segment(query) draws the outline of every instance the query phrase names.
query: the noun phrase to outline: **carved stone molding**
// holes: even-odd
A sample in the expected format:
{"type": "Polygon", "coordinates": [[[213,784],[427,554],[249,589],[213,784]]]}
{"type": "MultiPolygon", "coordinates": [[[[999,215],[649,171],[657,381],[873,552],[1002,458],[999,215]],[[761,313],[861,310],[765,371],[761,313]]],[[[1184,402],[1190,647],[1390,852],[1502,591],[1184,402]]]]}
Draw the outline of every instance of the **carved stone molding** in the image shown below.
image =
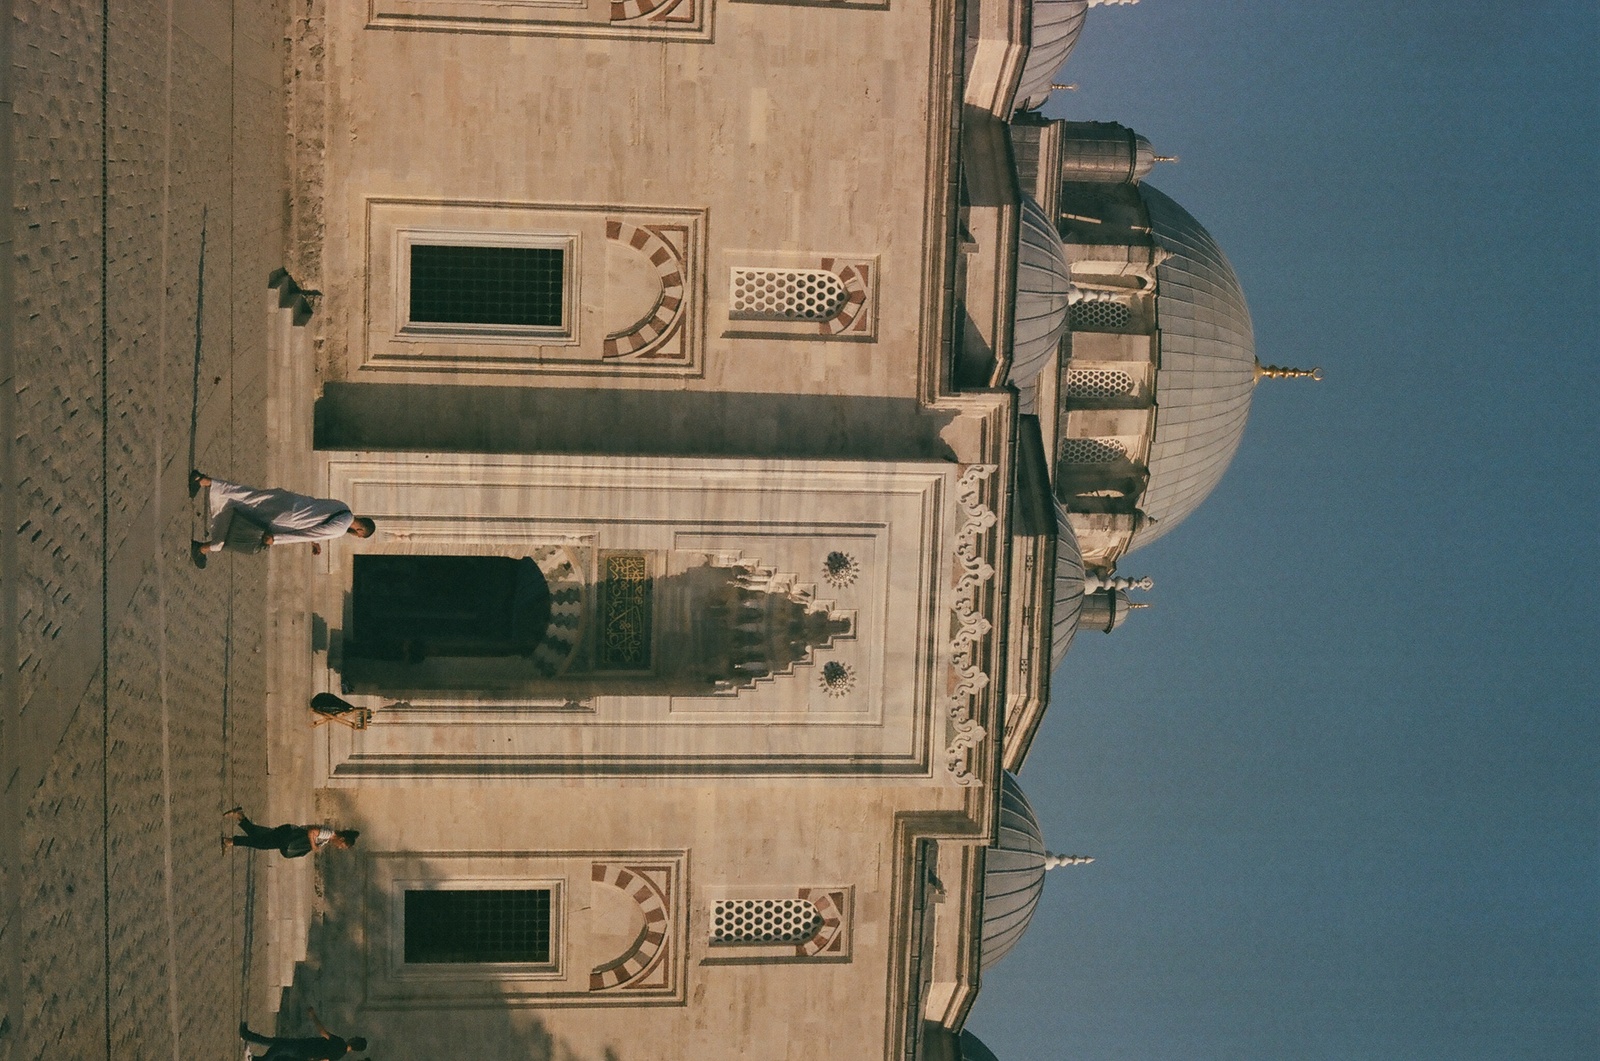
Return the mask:
{"type": "Polygon", "coordinates": [[[949,737],[945,753],[945,768],[957,785],[969,786],[981,783],[972,769],[977,747],[988,734],[977,720],[979,699],[991,680],[984,668],[992,625],[984,615],[995,570],[991,561],[997,517],[990,506],[991,480],[998,466],[990,464],[969,465],[956,482],[955,499],[965,519],[955,538],[954,563],[957,575],[952,605],[955,633],[951,643],[951,690],[947,706],[949,737]]]}

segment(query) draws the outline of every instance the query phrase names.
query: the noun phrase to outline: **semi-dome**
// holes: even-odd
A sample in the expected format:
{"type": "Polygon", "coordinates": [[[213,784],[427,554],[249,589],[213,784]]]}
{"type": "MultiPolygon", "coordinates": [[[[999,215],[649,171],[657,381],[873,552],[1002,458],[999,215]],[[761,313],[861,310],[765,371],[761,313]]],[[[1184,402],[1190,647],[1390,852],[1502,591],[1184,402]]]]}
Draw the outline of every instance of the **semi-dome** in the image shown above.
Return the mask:
{"type": "Polygon", "coordinates": [[[1030,46],[1015,99],[1019,108],[1037,108],[1049,98],[1052,81],[1073,50],[1081,30],[1089,4],[1088,0],[1035,0],[1032,5],[1030,46]]]}
{"type": "Polygon", "coordinates": [[[960,1061],[998,1061],[997,1056],[973,1034],[967,1030],[963,1030],[959,1038],[960,1052],[960,1061]]]}
{"type": "Polygon", "coordinates": [[[1085,597],[1085,570],[1077,537],[1070,524],[1067,512],[1058,500],[1056,504],[1057,543],[1053,588],[1051,663],[1052,672],[1059,667],[1066,656],[1078,628],[1085,597]]]}
{"type": "Polygon", "coordinates": [[[1155,541],[1198,507],[1220,481],[1239,445],[1245,427],[1256,376],[1253,330],[1246,302],[1232,266],[1207,231],[1183,207],[1146,183],[1138,191],[1148,209],[1152,238],[1170,256],[1157,269],[1156,313],[1161,355],[1157,373],[1155,426],[1148,462],[1149,479],[1139,505],[1150,520],[1133,534],[1129,549],[1155,541]]]}
{"type": "Polygon", "coordinates": [[[1000,823],[996,841],[986,852],[982,917],[981,965],[986,970],[1011,950],[1021,937],[1033,915],[1043,888],[1046,866],[1046,853],[1037,819],[1016,778],[1004,772],[1001,790],[1000,823]]]}
{"type": "Polygon", "coordinates": [[[1009,378],[1020,387],[1029,389],[1056,351],[1068,322],[1071,275],[1064,248],[1055,225],[1032,197],[1023,194],[1021,201],[1012,356],[1009,378]]]}

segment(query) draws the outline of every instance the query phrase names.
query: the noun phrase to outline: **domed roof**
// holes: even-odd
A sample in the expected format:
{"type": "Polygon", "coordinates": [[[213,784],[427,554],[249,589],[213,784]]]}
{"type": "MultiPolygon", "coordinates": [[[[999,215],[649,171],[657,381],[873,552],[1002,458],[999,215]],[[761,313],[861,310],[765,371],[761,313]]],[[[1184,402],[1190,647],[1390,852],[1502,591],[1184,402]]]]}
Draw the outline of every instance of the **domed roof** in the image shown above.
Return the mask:
{"type": "Polygon", "coordinates": [[[1015,946],[1029,923],[1042,892],[1046,868],[1046,853],[1037,819],[1016,778],[1011,773],[1003,773],[999,830],[995,843],[986,852],[982,917],[981,966],[987,970],[1015,946]]]}
{"type": "Polygon", "coordinates": [[[1024,194],[1021,201],[1012,358],[1009,379],[1021,386],[1030,386],[1055,353],[1068,322],[1071,273],[1057,228],[1034,199],[1024,194]]]}
{"type": "Polygon", "coordinates": [[[1051,658],[1051,671],[1059,667],[1067,654],[1078,627],[1085,596],[1085,571],[1076,535],[1069,523],[1067,512],[1058,499],[1056,506],[1057,539],[1053,594],[1051,658]]]}
{"type": "Polygon", "coordinates": [[[961,1061],[998,1061],[997,1056],[990,1050],[974,1035],[969,1031],[963,1030],[959,1039],[961,1061]]]}
{"type": "Polygon", "coordinates": [[[1051,83],[1075,46],[1089,6],[1088,0],[1034,0],[1031,17],[1031,43],[1015,99],[1019,108],[1032,108],[1042,105],[1049,96],[1051,83]]]}
{"type": "Polygon", "coordinates": [[[1247,419],[1256,376],[1253,331],[1245,299],[1233,269],[1209,233],[1183,207],[1147,184],[1137,186],[1149,213],[1152,237],[1170,256],[1157,268],[1156,303],[1160,358],[1156,382],[1155,428],[1148,462],[1149,480],[1139,505],[1152,521],[1135,532],[1128,548],[1136,548],[1158,539],[1201,504],[1221,479],[1239,445],[1247,419]]]}

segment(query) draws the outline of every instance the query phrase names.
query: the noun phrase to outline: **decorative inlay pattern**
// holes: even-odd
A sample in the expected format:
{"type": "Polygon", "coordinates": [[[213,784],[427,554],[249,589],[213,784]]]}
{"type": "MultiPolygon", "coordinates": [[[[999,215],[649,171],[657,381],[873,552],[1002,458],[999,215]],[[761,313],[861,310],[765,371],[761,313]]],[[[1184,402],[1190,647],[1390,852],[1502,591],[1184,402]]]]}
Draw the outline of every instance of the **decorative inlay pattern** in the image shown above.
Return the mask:
{"type": "Polygon", "coordinates": [[[695,11],[697,0],[612,0],[610,7],[610,20],[612,24],[635,22],[678,23],[694,23],[698,17],[695,11]]]}
{"type": "Polygon", "coordinates": [[[952,608],[956,632],[951,643],[952,688],[947,709],[951,734],[945,752],[945,768],[957,784],[969,786],[981,783],[972,770],[976,747],[987,734],[976,718],[980,696],[990,681],[984,667],[984,655],[992,625],[983,615],[987,586],[996,572],[986,557],[997,518],[985,499],[988,482],[997,470],[996,465],[976,464],[969,466],[956,482],[955,499],[966,518],[957,536],[954,557],[958,574],[952,608]]]}
{"type": "Polygon", "coordinates": [[[1126,372],[1107,369],[1073,369],[1068,375],[1066,394],[1068,399],[1107,399],[1123,397],[1133,393],[1135,385],[1133,378],[1126,372]]]}
{"type": "Polygon", "coordinates": [[[741,944],[804,943],[812,939],[823,927],[823,917],[814,904],[804,899],[737,899],[717,901],[713,906],[711,944],[741,944]]]}
{"type": "Polygon", "coordinates": [[[551,596],[551,618],[543,639],[533,653],[533,660],[548,677],[555,677],[565,672],[582,644],[585,612],[583,575],[566,547],[559,545],[546,545],[535,551],[533,557],[544,576],[551,596]]]}
{"type": "Polygon", "coordinates": [[[840,551],[829,552],[823,564],[823,573],[826,583],[836,588],[845,588],[854,583],[860,574],[860,565],[856,558],[850,554],[840,551]]]}
{"type": "Polygon", "coordinates": [[[1128,455],[1125,447],[1121,442],[1114,439],[1088,438],[1067,438],[1062,441],[1059,453],[1059,462],[1066,464],[1103,464],[1114,463],[1127,459],[1128,455]]]}
{"type": "Polygon", "coordinates": [[[672,932],[673,889],[677,886],[673,864],[646,864],[594,862],[591,871],[592,881],[618,888],[637,904],[644,916],[644,929],[624,954],[591,970],[589,986],[591,992],[610,990],[659,990],[668,986],[672,932]]]}
{"type": "Polygon", "coordinates": [[[685,226],[657,225],[637,227],[611,217],[606,223],[606,234],[609,241],[629,247],[645,256],[654,267],[662,285],[661,293],[652,312],[628,330],[609,335],[604,340],[602,356],[607,359],[630,357],[644,360],[682,357],[682,343],[675,342],[683,326],[685,299],[684,279],[685,273],[684,248],[687,244],[688,230],[685,226]]]}
{"type": "Polygon", "coordinates": [[[822,922],[821,927],[808,939],[796,944],[795,957],[813,957],[839,955],[843,953],[847,926],[846,911],[848,907],[847,891],[840,889],[801,888],[798,893],[798,899],[811,903],[818,911],[822,922]]]}
{"type": "Polygon", "coordinates": [[[853,689],[856,682],[855,671],[849,664],[835,660],[825,663],[820,672],[819,681],[825,692],[832,697],[843,697],[853,689]]]}
{"type": "Polygon", "coordinates": [[[596,661],[599,668],[617,670],[644,670],[650,668],[653,619],[653,588],[647,557],[639,553],[614,553],[602,555],[599,583],[600,630],[596,661]]]}
{"type": "Polygon", "coordinates": [[[864,311],[872,283],[872,266],[865,262],[845,262],[832,258],[823,258],[820,264],[823,269],[836,274],[847,292],[845,301],[835,314],[819,324],[819,332],[825,336],[851,332],[867,332],[868,316],[864,311]]]}

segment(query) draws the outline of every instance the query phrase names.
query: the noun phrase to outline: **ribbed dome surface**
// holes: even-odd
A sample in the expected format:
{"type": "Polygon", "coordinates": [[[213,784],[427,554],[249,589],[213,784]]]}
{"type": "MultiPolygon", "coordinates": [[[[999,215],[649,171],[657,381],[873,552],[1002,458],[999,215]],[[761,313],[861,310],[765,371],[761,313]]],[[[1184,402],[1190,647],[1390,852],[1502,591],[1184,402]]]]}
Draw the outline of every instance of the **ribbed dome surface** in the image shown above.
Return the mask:
{"type": "Polygon", "coordinates": [[[1079,545],[1064,508],[1057,500],[1056,507],[1057,539],[1053,594],[1051,660],[1052,671],[1059,667],[1067,654],[1076,632],[1085,597],[1085,572],[1079,545]]]}
{"type": "Polygon", "coordinates": [[[961,1051],[961,1061],[998,1061],[997,1056],[990,1050],[974,1035],[969,1031],[963,1030],[959,1040],[961,1051]]]}
{"type": "Polygon", "coordinates": [[[1239,445],[1247,419],[1255,378],[1253,332],[1248,308],[1233,269],[1208,232],[1181,206],[1146,183],[1138,187],[1149,212],[1152,235],[1158,245],[1173,255],[1157,269],[1157,324],[1160,334],[1160,362],[1156,382],[1156,420],[1149,461],[1149,481],[1140,506],[1154,521],[1134,533],[1129,549],[1155,541],[1197,508],[1221,479],[1239,445]]]}
{"type": "Polygon", "coordinates": [[[1045,851],[1037,819],[1016,778],[1005,772],[1002,784],[999,832],[995,844],[987,849],[982,917],[981,966],[987,970],[1015,946],[1030,921],[1042,891],[1045,873],[1045,851]]]}
{"type": "Polygon", "coordinates": [[[1030,108],[1042,105],[1049,96],[1051,83],[1073,49],[1080,33],[1088,6],[1088,0],[1033,0],[1031,21],[1031,45],[1020,80],[1016,98],[1018,108],[1030,108]]]}
{"type": "Polygon", "coordinates": [[[1064,248],[1056,228],[1036,201],[1024,194],[1021,203],[1012,360],[1009,379],[1020,386],[1031,384],[1055,353],[1068,322],[1071,275],[1064,248]]]}

